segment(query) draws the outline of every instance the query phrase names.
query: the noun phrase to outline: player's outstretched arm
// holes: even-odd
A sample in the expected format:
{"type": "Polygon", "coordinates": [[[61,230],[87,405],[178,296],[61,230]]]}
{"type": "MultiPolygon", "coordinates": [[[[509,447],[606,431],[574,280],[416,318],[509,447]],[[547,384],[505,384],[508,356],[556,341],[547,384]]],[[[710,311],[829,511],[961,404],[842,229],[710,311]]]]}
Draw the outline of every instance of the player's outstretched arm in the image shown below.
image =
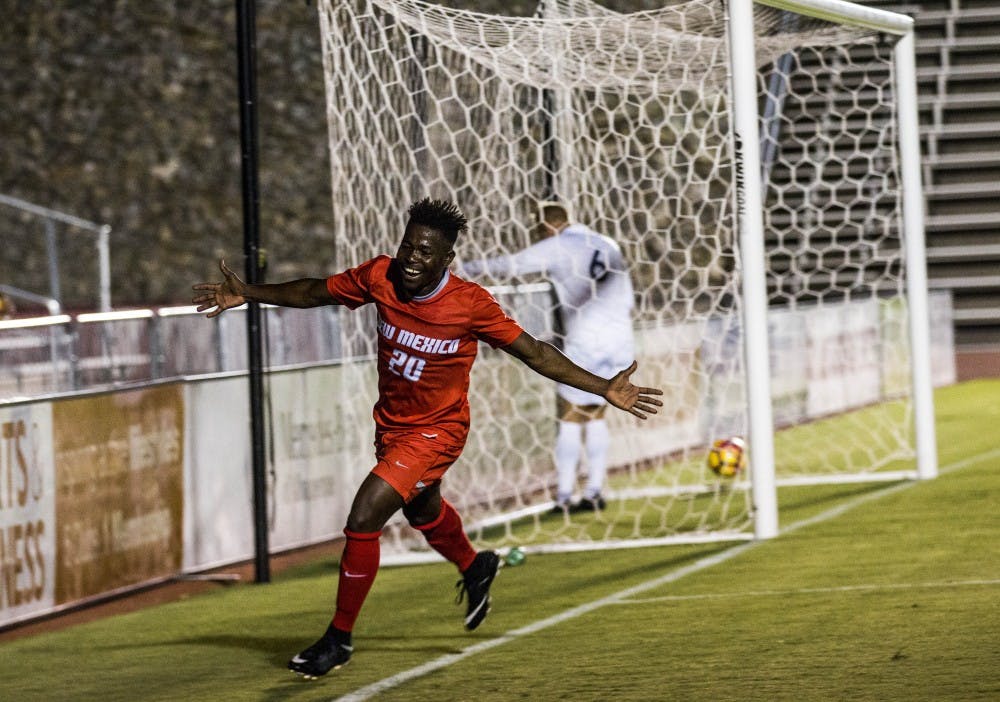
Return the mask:
{"type": "Polygon", "coordinates": [[[216,316],[226,310],[249,301],[299,308],[313,307],[334,302],[327,289],[325,279],[307,278],[275,284],[247,285],[225,264],[224,260],[220,260],[220,269],[225,279],[221,282],[209,282],[194,284],[192,288],[200,293],[193,297],[192,302],[198,306],[198,312],[210,310],[206,316],[210,318],[216,316]]]}
{"type": "Polygon", "coordinates": [[[648,415],[657,413],[657,408],[662,406],[662,401],[653,396],[663,394],[661,389],[635,386],[629,379],[638,367],[635,361],[631,365],[608,380],[599,377],[578,366],[553,346],[524,332],[512,344],[502,349],[523,362],[534,371],[548,378],[606,398],[610,404],[641,419],[646,419],[648,415]]]}
{"type": "Polygon", "coordinates": [[[543,240],[526,248],[511,254],[498,255],[487,258],[464,261],[457,266],[457,272],[462,276],[472,278],[484,275],[497,279],[507,279],[514,276],[535,273],[543,273],[548,270],[554,257],[553,250],[554,242],[547,240],[543,240]]]}

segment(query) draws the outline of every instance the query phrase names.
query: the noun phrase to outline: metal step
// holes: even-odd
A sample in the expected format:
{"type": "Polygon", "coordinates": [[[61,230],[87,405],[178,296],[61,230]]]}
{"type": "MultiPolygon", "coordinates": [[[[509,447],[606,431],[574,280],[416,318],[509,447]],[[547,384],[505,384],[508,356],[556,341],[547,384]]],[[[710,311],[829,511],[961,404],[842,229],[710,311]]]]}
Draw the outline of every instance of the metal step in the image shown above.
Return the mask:
{"type": "Polygon", "coordinates": [[[967,182],[951,184],[929,185],[924,187],[924,196],[929,200],[945,199],[949,200],[962,199],[972,199],[986,197],[997,197],[1000,186],[995,182],[987,181],[985,182],[967,182]]]}
{"type": "Polygon", "coordinates": [[[975,169],[1000,167],[1000,151],[940,155],[935,158],[925,159],[925,164],[933,169],[975,169]]]}
{"type": "Polygon", "coordinates": [[[984,289],[995,290],[1000,290],[1000,275],[982,275],[975,276],[930,277],[928,280],[928,287],[932,290],[945,289],[968,290],[984,289]]]}
{"type": "Polygon", "coordinates": [[[916,72],[919,83],[935,81],[942,77],[949,83],[979,80],[1000,79],[1000,63],[984,63],[982,64],[969,64],[951,65],[945,72],[938,66],[926,66],[918,68],[916,72]]]}
{"type": "Polygon", "coordinates": [[[988,122],[969,122],[967,123],[953,123],[943,125],[939,128],[932,126],[922,127],[920,131],[923,136],[933,135],[939,140],[981,138],[996,137],[1000,136],[1000,123],[988,122]]]}
{"type": "Polygon", "coordinates": [[[982,212],[963,214],[930,215],[925,218],[925,231],[930,232],[935,232],[951,230],[986,229],[996,229],[1000,232],[1000,211],[996,212],[982,212]]]}
{"type": "Polygon", "coordinates": [[[915,39],[915,52],[919,55],[932,54],[946,49],[952,52],[966,52],[971,53],[980,52],[996,54],[1000,46],[1000,37],[991,38],[983,37],[958,37],[950,39],[946,38],[915,39]]]}
{"type": "Polygon", "coordinates": [[[926,252],[928,263],[940,263],[951,262],[958,263],[970,261],[1000,261],[1000,244],[992,244],[977,246],[929,246],[926,252]]]}

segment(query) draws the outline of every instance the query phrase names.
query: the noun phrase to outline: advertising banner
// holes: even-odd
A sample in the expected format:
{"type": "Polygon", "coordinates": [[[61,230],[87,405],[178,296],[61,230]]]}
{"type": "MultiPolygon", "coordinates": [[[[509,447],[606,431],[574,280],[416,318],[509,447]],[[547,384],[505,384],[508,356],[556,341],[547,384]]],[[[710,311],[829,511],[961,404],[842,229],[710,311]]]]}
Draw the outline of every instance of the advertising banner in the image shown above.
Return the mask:
{"type": "Polygon", "coordinates": [[[702,375],[702,339],[704,335],[704,322],[695,322],[665,328],[637,329],[635,342],[642,383],[663,389],[663,409],[643,423],[623,412],[607,413],[612,438],[608,459],[609,465],[625,465],[679,450],[703,440],[704,389],[702,375]]]}
{"type": "Polygon", "coordinates": [[[806,342],[806,311],[781,309],[771,311],[768,318],[770,346],[771,389],[773,422],[776,427],[782,427],[797,423],[806,416],[809,370],[806,342]]]}
{"type": "Polygon", "coordinates": [[[717,439],[745,435],[747,427],[746,408],[746,385],[743,370],[744,364],[742,320],[738,314],[731,313],[724,315],[713,315],[706,322],[700,349],[700,372],[702,388],[701,437],[706,444],[717,439]]]}
{"type": "Polygon", "coordinates": [[[930,336],[930,354],[932,381],[934,387],[948,386],[957,382],[957,375],[954,342],[953,299],[950,291],[936,291],[928,295],[930,336]]]}
{"type": "Polygon", "coordinates": [[[806,330],[808,342],[808,367],[809,375],[807,409],[809,417],[818,417],[865,405],[879,399],[881,383],[883,379],[879,350],[882,346],[882,334],[880,329],[879,302],[874,300],[824,307],[816,307],[806,313],[806,330]]]}
{"type": "Polygon", "coordinates": [[[55,577],[55,545],[56,541],[54,472],[52,450],[52,416],[49,402],[0,409],[0,625],[28,618],[46,611],[54,607],[55,577]]]}
{"type": "Polygon", "coordinates": [[[247,376],[226,378],[193,381],[186,384],[185,479],[184,552],[183,566],[185,570],[195,570],[254,558],[254,536],[250,426],[247,376]]]}
{"type": "Polygon", "coordinates": [[[52,415],[55,473],[57,558],[55,600],[59,605],[176,573],[180,570],[182,549],[183,441],[184,415],[182,386],[175,384],[59,401],[53,404],[52,415]]]}
{"type": "Polygon", "coordinates": [[[443,492],[459,509],[470,524],[481,515],[490,513],[483,506],[497,500],[511,499],[520,492],[543,491],[553,475],[552,448],[555,437],[555,384],[531,371],[502,352],[481,344],[478,358],[472,370],[470,390],[471,430],[463,452],[445,478],[443,492]],[[508,392],[511,387],[519,388],[518,392],[508,392]],[[484,473],[491,476],[489,480],[483,480],[484,473]]]}
{"type": "Polygon", "coordinates": [[[879,347],[881,342],[880,313],[878,300],[865,300],[845,303],[840,306],[841,328],[841,353],[842,381],[844,385],[844,396],[847,408],[861,407],[879,401],[881,397],[881,373],[879,347]]]}
{"type": "Polygon", "coordinates": [[[881,390],[883,398],[893,398],[907,395],[910,391],[911,373],[908,331],[907,307],[905,299],[897,297],[880,300],[880,315],[881,337],[880,351],[881,371],[881,390]]]}
{"type": "Polygon", "coordinates": [[[280,549],[341,536],[355,491],[375,462],[373,445],[374,429],[371,413],[375,400],[374,363],[359,363],[274,374],[269,383],[272,418],[274,471],[271,535],[271,548],[280,549]],[[346,383],[356,388],[356,392],[345,392],[341,386],[346,383]],[[348,402],[338,402],[345,396],[353,399],[348,402]]]}
{"type": "MultiPolygon", "coordinates": [[[[341,536],[356,488],[374,464],[372,408],[377,386],[373,362],[362,362],[270,373],[265,384],[266,406],[269,549],[275,552],[341,536]]],[[[239,376],[190,382],[187,388],[188,426],[185,449],[186,498],[184,570],[197,570],[254,558],[254,526],[252,506],[252,467],[247,377],[239,376]]]]}

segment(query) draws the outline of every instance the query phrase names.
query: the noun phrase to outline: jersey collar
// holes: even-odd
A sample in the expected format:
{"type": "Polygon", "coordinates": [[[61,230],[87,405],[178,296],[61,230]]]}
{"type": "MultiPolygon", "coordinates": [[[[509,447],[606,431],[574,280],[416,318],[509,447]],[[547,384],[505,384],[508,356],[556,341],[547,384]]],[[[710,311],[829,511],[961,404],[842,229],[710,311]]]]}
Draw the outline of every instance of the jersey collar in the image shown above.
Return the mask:
{"type": "Polygon", "coordinates": [[[414,296],[411,301],[420,302],[426,301],[438,294],[446,285],[450,277],[450,270],[446,268],[439,284],[428,294],[421,296],[414,296]]]}

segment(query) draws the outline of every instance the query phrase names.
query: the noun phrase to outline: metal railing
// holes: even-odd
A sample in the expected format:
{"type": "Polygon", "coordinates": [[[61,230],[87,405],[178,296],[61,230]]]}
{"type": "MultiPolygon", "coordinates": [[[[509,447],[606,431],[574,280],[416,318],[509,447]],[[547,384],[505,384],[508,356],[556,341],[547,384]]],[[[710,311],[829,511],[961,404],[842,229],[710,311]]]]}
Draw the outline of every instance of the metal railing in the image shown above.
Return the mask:
{"type": "MultiPolygon", "coordinates": [[[[0,402],[11,402],[47,396],[138,385],[162,379],[247,371],[246,319],[238,308],[208,320],[192,306],[170,307],[48,316],[0,321],[0,402]]],[[[370,305],[353,312],[340,307],[297,309],[264,305],[265,362],[270,369],[335,362],[374,355],[375,348],[375,310],[370,305]]],[[[546,283],[494,287],[490,289],[506,308],[516,310],[520,324],[537,336],[552,338],[552,288],[546,283]]]]}
{"type": "MultiPolygon", "coordinates": [[[[59,223],[77,230],[89,232],[97,236],[95,242],[97,252],[99,296],[97,302],[102,311],[111,311],[110,237],[111,229],[110,225],[97,223],[56,210],[25,201],[5,194],[0,194],[0,204],[42,220],[45,227],[50,289],[50,297],[58,303],[62,304],[59,267],[59,247],[57,243],[55,224],[59,223]]],[[[33,294],[18,290],[19,296],[24,297],[33,294]]],[[[50,298],[40,298],[45,301],[50,298]]]]}

